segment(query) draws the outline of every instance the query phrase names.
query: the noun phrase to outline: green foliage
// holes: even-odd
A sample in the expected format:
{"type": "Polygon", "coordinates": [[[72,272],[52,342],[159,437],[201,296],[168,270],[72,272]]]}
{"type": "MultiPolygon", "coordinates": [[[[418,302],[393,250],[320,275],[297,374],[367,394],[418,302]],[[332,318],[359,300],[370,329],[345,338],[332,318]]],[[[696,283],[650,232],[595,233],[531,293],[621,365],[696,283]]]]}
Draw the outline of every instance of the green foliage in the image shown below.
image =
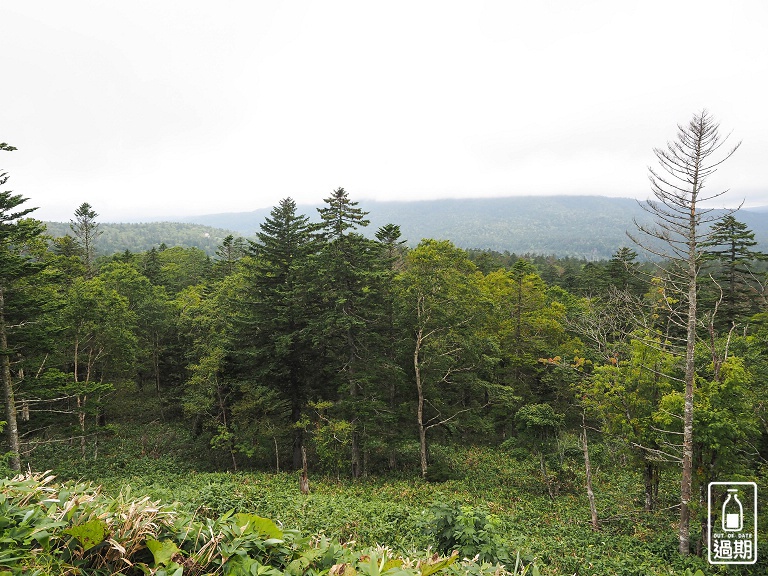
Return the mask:
{"type": "Polygon", "coordinates": [[[175,543],[169,540],[161,542],[150,537],[146,538],[146,545],[150,552],[151,552],[156,566],[168,567],[174,556],[180,553],[181,551],[175,543]]]}
{"type": "MultiPolygon", "coordinates": [[[[129,501],[118,493],[127,485],[165,499],[188,502],[138,541],[133,573],[307,573],[338,576],[394,574],[415,568],[406,558],[379,551],[348,559],[336,548],[388,544],[399,551],[436,546],[436,540],[417,528],[424,502],[450,502],[453,545],[488,562],[519,549],[526,573],[656,574],[700,568],[700,564],[678,562],[670,536],[679,478],[658,459],[675,456],[682,407],[681,364],[670,343],[679,334],[665,308],[672,301],[659,282],[646,295],[648,327],[631,332],[640,302],[607,289],[623,288],[639,297],[646,285],[633,282],[637,254],[622,248],[607,262],[467,252],[444,240],[424,240],[410,252],[403,247],[398,225],[380,227],[374,242],[359,233],[369,219],[341,188],[333,192],[315,225],[288,198],[275,207],[248,248],[231,234],[220,239],[215,263],[203,249],[162,245],[143,254],[125,250],[99,261],[88,279],[78,244],[62,237],[48,253],[38,223],[24,219],[4,230],[16,233],[17,258],[5,258],[0,274],[14,291],[5,292],[10,336],[7,380],[19,403],[21,449],[11,451],[69,478],[100,478],[117,497],[100,511],[82,505],[61,530],[62,556],[49,560],[108,573],[122,553],[109,540],[122,543],[110,514],[129,501]],[[586,531],[583,463],[574,404],[586,411],[586,424],[601,430],[590,436],[595,492],[604,533],[586,531]],[[312,492],[299,496],[295,471],[306,450],[312,492]],[[594,333],[586,346],[574,334],[576,316],[593,322],[594,333]],[[284,526],[330,539],[320,553],[284,526]],[[256,473],[207,474],[222,470],[292,470],[275,476],[256,473]],[[662,513],[640,512],[645,500],[658,503],[662,513]],[[351,471],[359,479],[350,485],[341,479],[351,471]],[[273,517],[274,528],[255,527],[273,517]]],[[[750,478],[762,475],[754,452],[768,458],[766,320],[758,313],[747,327],[724,338],[708,333],[710,349],[699,345],[694,448],[699,483],[727,472],[750,478]]],[[[420,572],[457,570],[459,560],[422,561],[420,572]]],[[[20,520],[13,547],[43,545],[26,537],[20,520]]],[[[485,574],[482,562],[461,567],[469,574],[485,574]]]]}
{"type": "MultiPolygon", "coordinates": [[[[249,513],[234,514],[230,511],[214,518],[200,517],[177,507],[164,506],[147,498],[133,500],[122,494],[116,498],[107,497],[86,485],[54,485],[52,476],[30,474],[0,481],[0,574],[54,574],[75,573],[93,575],[136,574],[137,569],[148,575],[218,574],[236,576],[318,576],[329,574],[340,576],[431,576],[451,568],[457,562],[457,557],[421,559],[402,557],[382,548],[358,550],[340,545],[326,538],[306,538],[295,530],[280,529],[272,520],[249,513]]],[[[495,574],[489,567],[475,566],[473,572],[481,576],[495,574]]]]}
{"type": "Polygon", "coordinates": [[[332,408],[333,404],[329,402],[322,402],[316,403],[310,402],[309,406],[316,414],[315,422],[311,429],[312,433],[312,440],[322,469],[329,473],[341,474],[349,460],[349,453],[354,429],[352,423],[344,419],[330,418],[326,415],[328,410],[332,408]]]}
{"type": "Polygon", "coordinates": [[[759,310],[759,296],[763,290],[753,270],[757,261],[768,259],[768,255],[752,249],[756,244],[755,235],[744,222],[740,222],[731,214],[727,214],[713,224],[709,238],[701,245],[705,248],[704,257],[711,264],[707,268],[708,275],[715,281],[715,289],[710,286],[709,297],[711,307],[713,300],[723,299],[719,305],[719,314],[713,320],[725,332],[737,321],[742,321],[759,310]]]}
{"type": "Polygon", "coordinates": [[[203,250],[194,247],[184,248],[176,246],[158,252],[158,260],[160,264],[158,283],[166,288],[168,294],[174,295],[191,286],[202,284],[210,275],[212,268],[211,258],[203,250]]]}
{"type": "Polygon", "coordinates": [[[520,408],[515,415],[515,419],[518,429],[523,435],[531,440],[535,446],[546,446],[556,437],[559,431],[564,426],[564,415],[556,413],[550,404],[528,404],[520,408]]]}
{"type": "MultiPolygon", "coordinates": [[[[232,232],[225,229],[189,223],[153,222],[149,223],[99,223],[101,235],[96,246],[97,255],[107,256],[127,250],[134,253],[143,252],[165,245],[199,249],[209,256],[214,256],[218,247],[232,232]]],[[[45,226],[49,235],[55,238],[62,238],[70,232],[69,223],[46,222],[45,226]]],[[[255,226],[245,234],[252,234],[255,226]]]]}
{"type": "Polygon", "coordinates": [[[459,478],[459,474],[451,468],[450,464],[444,460],[440,459],[433,459],[430,464],[425,479],[426,481],[432,483],[440,483],[459,478]]]}
{"type": "Polygon", "coordinates": [[[75,241],[80,249],[79,254],[82,259],[85,270],[85,278],[92,278],[95,273],[95,268],[96,240],[101,234],[99,229],[100,225],[95,221],[98,215],[89,203],[83,203],[76,210],[74,214],[75,220],[70,220],[70,228],[75,236],[75,241]]]}
{"type": "MultiPolygon", "coordinates": [[[[9,191],[0,191],[0,384],[3,390],[3,406],[8,440],[10,468],[20,471],[19,436],[16,415],[14,387],[18,386],[11,367],[40,346],[40,341],[47,343],[48,337],[43,330],[35,327],[45,306],[45,294],[43,276],[45,265],[40,257],[45,254],[41,249],[43,229],[41,223],[27,216],[37,208],[22,208],[27,199],[9,191]]],[[[0,186],[4,185],[10,177],[0,170],[0,186]]],[[[7,151],[15,150],[14,147],[3,144],[0,149],[7,151]]]]}
{"type": "Polygon", "coordinates": [[[425,519],[425,527],[436,540],[438,550],[447,555],[456,550],[461,557],[476,558],[482,562],[509,564],[511,560],[508,544],[502,534],[501,522],[496,515],[465,505],[436,504],[430,508],[425,519]]]}
{"type": "Polygon", "coordinates": [[[76,279],[65,295],[65,305],[60,308],[58,320],[65,358],[74,368],[74,383],[88,383],[96,379],[97,374],[110,379],[130,372],[135,356],[137,342],[135,333],[136,313],[131,309],[129,300],[120,294],[99,276],[91,279],[76,279]]]}
{"type": "MultiPolygon", "coordinates": [[[[759,433],[760,422],[754,408],[753,379],[746,369],[742,358],[731,356],[722,363],[717,377],[700,378],[695,395],[696,411],[694,417],[694,424],[696,431],[694,449],[698,480],[704,485],[726,475],[732,477],[737,474],[750,474],[750,469],[739,455],[741,447],[748,443],[750,438],[756,438],[759,433]]],[[[659,426],[676,432],[680,427],[679,419],[683,411],[683,396],[679,391],[673,391],[664,396],[659,402],[659,410],[654,416],[654,420],[659,426]]]]}
{"type": "MultiPolygon", "coordinates": [[[[308,321],[313,346],[322,346],[324,353],[321,397],[335,399],[336,421],[346,428],[336,435],[340,442],[349,444],[349,468],[354,478],[363,474],[362,445],[370,434],[376,435],[383,426],[373,415],[385,409],[380,399],[380,385],[386,382],[381,370],[393,360],[386,353],[386,339],[380,331],[390,301],[388,259],[381,256],[387,245],[366,238],[361,232],[369,223],[364,212],[343,188],[337,188],[324,201],[324,206],[318,210],[321,221],[316,230],[321,241],[316,254],[309,261],[311,296],[317,301],[318,309],[308,321]]],[[[397,230],[390,229],[385,235],[392,243],[397,230]]]]}
{"type": "Polygon", "coordinates": [[[84,552],[86,552],[100,544],[104,541],[108,533],[108,527],[104,521],[98,518],[93,518],[84,523],[65,529],[64,533],[73,536],[79,543],[82,547],[84,552]]]}
{"type": "MultiPolygon", "coordinates": [[[[673,470],[662,470],[658,512],[644,513],[640,473],[626,464],[626,454],[618,443],[601,444],[598,438],[590,438],[590,449],[605,454],[593,462],[593,479],[602,530],[594,534],[589,527],[589,511],[583,487],[583,465],[577,451],[566,448],[558,451],[557,458],[575,474],[576,491],[560,493],[553,501],[541,488],[537,461],[529,457],[515,462],[502,449],[432,445],[431,452],[461,472],[462,477],[437,484],[423,482],[417,473],[341,481],[334,475],[322,476],[310,470],[311,494],[299,495],[296,473],[205,473],[190,467],[192,462],[160,456],[142,456],[138,450],[131,452],[132,444],[140,444],[136,428],[132,442],[125,432],[102,444],[103,458],[69,467],[68,476],[98,478],[105,495],[119,495],[149,495],[151,500],[178,501],[184,503],[178,531],[183,532],[185,518],[214,520],[233,510],[229,519],[241,513],[272,519],[282,531],[291,526],[310,536],[322,534],[331,541],[359,550],[380,544],[393,548],[401,558],[408,551],[437,548],[436,538],[423,528],[429,502],[448,503],[453,507],[468,506],[476,513],[491,513],[499,520],[498,533],[502,535],[512,558],[506,569],[511,570],[518,550],[526,570],[534,560],[542,576],[569,576],[575,573],[636,576],[682,576],[687,567],[708,571],[705,560],[694,557],[684,561],[678,556],[676,538],[669,528],[675,521],[674,508],[679,479],[673,470]]],[[[480,576],[482,563],[469,565],[457,561],[455,565],[480,576]]],[[[170,534],[155,534],[156,541],[172,540],[185,552],[189,549],[170,534]]],[[[759,478],[760,507],[764,506],[768,485],[759,478]]],[[[742,576],[764,573],[764,564],[752,571],[734,572],[742,576]]],[[[176,443],[189,449],[189,437],[180,433],[176,443]]],[[[166,443],[162,451],[184,454],[181,449],[166,443]]],[[[173,434],[167,426],[153,433],[163,437],[173,434]]],[[[61,457],[49,451],[45,462],[55,462],[61,457]]],[[[766,537],[766,526],[759,524],[759,541],[766,537]]],[[[142,561],[152,566],[151,554],[147,551],[142,561]]],[[[566,435],[559,443],[573,443],[566,435]]],[[[413,443],[407,449],[418,452],[413,443]]]]}
{"type": "Polygon", "coordinates": [[[412,368],[412,392],[417,396],[416,423],[419,432],[422,475],[426,476],[428,469],[427,433],[442,425],[451,429],[463,429],[474,410],[479,410],[488,384],[482,377],[485,371],[481,369],[494,362],[493,345],[485,333],[483,321],[490,304],[482,290],[482,275],[463,251],[446,241],[425,240],[407,255],[404,270],[395,279],[396,303],[404,353],[412,368]]]}

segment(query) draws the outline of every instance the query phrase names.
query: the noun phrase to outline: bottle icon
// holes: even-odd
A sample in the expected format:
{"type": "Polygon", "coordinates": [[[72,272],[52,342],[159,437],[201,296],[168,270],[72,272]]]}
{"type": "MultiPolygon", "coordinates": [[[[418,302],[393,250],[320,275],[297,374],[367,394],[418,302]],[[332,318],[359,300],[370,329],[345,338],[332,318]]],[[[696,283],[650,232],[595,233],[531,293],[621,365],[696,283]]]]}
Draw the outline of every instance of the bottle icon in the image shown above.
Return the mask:
{"type": "Polygon", "coordinates": [[[722,525],[723,531],[730,532],[740,532],[743,528],[743,508],[741,503],[738,498],[738,489],[727,489],[728,495],[722,507],[722,525]]]}

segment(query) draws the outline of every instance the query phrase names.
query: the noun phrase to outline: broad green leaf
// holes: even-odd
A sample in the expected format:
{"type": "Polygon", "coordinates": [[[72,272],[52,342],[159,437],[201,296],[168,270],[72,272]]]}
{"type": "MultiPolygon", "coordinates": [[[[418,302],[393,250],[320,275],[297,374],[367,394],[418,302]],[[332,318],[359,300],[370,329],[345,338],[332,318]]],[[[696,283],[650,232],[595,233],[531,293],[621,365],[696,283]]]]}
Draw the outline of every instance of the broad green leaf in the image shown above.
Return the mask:
{"type": "Polygon", "coordinates": [[[282,540],[284,535],[282,531],[272,520],[258,516],[254,514],[244,513],[239,513],[234,515],[235,520],[238,526],[243,530],[247,525],[254,531],[263,536],[273,539],[282,540]]]}
{"type": "Polygon", "coordinates": [[[384,565],[381,572],[385,572],[393,568],[398,568],[402,567],[404,563],[402,559],[389,559],[384,565]]]}
{"type": "Polygon", "coordinates": [[[159,569],[152,574],[155,576],[183,576],[184,567],[172,561],[165,569],[159,569]]]}
{"type": "Polygon", "coordinates": [[[98,518],[94,518],[83,524],[74,526],[63,531],[76,538],[83,547],[84,551],[87,551],[104,541],[108,532],[108,528],[104,521],[98,518]]]}
{"type": "Polygon", "coordinates": [[[452,555],[452,556],[435,561],[436,562],[423,563],[420,568],[421,576],[430,576],[438,572],[448,566],[454,563],[458,557],[456,554],[452,555]]]}
{"type": "Polygon", "coordinates": [[[153,555],[156,566],[167,566],[171,563],[171,559],[180,551],[176,544],[170,540],[166,540],[162,542],[149,538],[146,541],[147,547],[153,555]]]}
{"type": "Polygon", "coordinates": [[[41,530],[34,533],[34,538],[46,551],[49,547],[49,545],[51,534],[48,530],[41,530]]]}

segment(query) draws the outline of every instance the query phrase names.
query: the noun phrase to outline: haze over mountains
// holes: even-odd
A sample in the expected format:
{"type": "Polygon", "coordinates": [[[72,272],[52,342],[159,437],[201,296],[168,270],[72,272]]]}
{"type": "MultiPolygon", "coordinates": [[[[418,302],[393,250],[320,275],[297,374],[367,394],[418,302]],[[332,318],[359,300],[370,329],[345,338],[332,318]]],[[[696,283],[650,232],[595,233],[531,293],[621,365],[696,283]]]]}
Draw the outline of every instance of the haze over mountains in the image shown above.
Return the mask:
{"type": "MultiPolygon", "coordinates": [[[[428,200],[420,201],[360,201],[360,207],[369,212],[368,217],[371,223],[363,232],[371,238],[380,226],[390,223],[399,225],[404,239],[413,247],[423,238],[448,239],[461,248],[487,249],[518,254],[538,254],[584,258],[590,260],[607,259],[621,246],[633,246],[626,233],[636,231],[634,221],[649,223],[652,217],[633,199],[592,196],[530,196],[501,198],[428,200]]],[[[175,223],[153,222],[126,224],[102,224],[101,251],[108,253],[127,249],[134,252],[146,250],[163,242],[170,246],[174,245],[199,247],[212,255],[223,238],[230,233],[252,238],[272,209],[266,208],[253,211],[214,214],[177,219],[175,223]]],[[[754,233],[760,250],[768,253],[768,206],[738,211],[735,218],[745,223],[754,233]]],[[[69,233],[68,223],[48,223],[49,234],[60,236],[69,233]]],[[[298,205],[298,211],[316,221],[318,205],[298,205]]]]}
{"type": "MultiPolygon", "coordinates": [[[[518,254],[532,253],[593,259],[609,258],[619,247],[632,245],[625,231],[636,231],[634,220],[645,223],[652,220],[635,199],[594,196],[528,196],[499,198],[430,200],[407,202],[360,201],[360,207],[369,212],[370,226],[364,231],[371,236],[382,225],[393,223],[400,226],[403,238],[412,246],[423,238],[449,239],[460,247],[506,251],[518,254]]],[[[183,221],[238,231],[243,236],[252,236],[271,209],[262,209],[249,212],[214,214],[189,218],[183,221]]],[[[768,251],[768,206],[739,211],[736,217],[754,231],[761,250],[768,251]]],[[[318,206],[298,205],[298,211],[316,219],[318,206]]]]}

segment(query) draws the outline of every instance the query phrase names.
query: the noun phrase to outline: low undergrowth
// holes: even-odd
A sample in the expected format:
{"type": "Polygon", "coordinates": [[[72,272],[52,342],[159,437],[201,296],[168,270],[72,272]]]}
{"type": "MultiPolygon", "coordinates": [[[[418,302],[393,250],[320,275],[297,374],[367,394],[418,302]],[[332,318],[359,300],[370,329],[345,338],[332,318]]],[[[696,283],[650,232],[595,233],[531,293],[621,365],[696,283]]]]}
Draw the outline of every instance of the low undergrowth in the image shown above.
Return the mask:
{"type": "MultiPolygon", "coordinates": [[[[109,497],[89,484],[55,484],[53,475],[29,474],[0,481],[0,575],[109,575],[113,574],[171,576],[196,575],[253,576],[432,576],[439,572],[480,576],[500,576],[509,572],[499,566],[460,558],[455,554],[441,557],[436,554],[409,558],[384,547],[355,548],[321,536],[307,537],[256,514],[228,512],[213,518],[191,512],[183,507],[163,505],[148,498],[109,497]]],[[[536,567],[524,566],[518,559],[512,569],[514,574],[538,574],[536,567]]]]}
{"type": "Polygon", "coordinates": [[[96,462],[60,458],[54,468],[61,477],[98,482],[112,498],[148,497],[153,501],[175,502],[175,513],[198,522],[210,522],[230,514],[253,514],[274,520],[280,526],[296,528],[316,541],[332,542],[346,550],[369,550],[381,545],[403,559],[423,557],[428,549],[478,558],[475,564],[462,565],[465,572],[481,570],[482,563],[503,562],[509,570],[517,561],[532,572],[534,564],[542,576],[671,576],[701,570],[703,574],[765,574],[766,565],[734,567],[724,572],[707,565],[702,557],[681,558],[677,552],[676,523],[677,475],[670,469],[662,480],[657,513],[644,513],[641,478],[635,473],[620,466],[620,458],[606,446],[604,456],[596,455],[594,474],[601,530],[593,533],[589,524],[589,511],[577,454],[552,463],[550,487],[556,482],[557,494],[553,500],[541,478],[537,461],[526,454],[489,448],[443,448],[446,463],[461,473],[442,483],[429,483],[414,475],[372,476],[354,480],[310,474],[310,495],[299,493],[297,474],[256,472],[218,473],[196,471],[189,461],[175,470],[176,458],[172,455],[136,455],[132,461],[121,456],[117,467],[104,455],[96,462]]]}

